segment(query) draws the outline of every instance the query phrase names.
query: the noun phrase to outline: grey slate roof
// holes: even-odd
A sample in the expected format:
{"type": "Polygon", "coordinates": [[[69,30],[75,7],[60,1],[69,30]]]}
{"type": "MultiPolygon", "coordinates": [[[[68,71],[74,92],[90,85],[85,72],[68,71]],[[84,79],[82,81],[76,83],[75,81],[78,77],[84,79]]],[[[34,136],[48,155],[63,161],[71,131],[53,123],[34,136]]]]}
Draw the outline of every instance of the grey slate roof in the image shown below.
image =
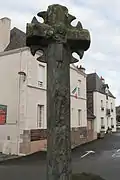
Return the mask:
{"type": "Polygon", "coordinates": [[[116,114],[119,115],[120,115],[120,106],[117,106],[116,109],[116,114]]]}
{"type": "Polygon", "coordinates": [[[21,48],[26,46],[26,34],[22,31],[18,29],[15,27],[11,30],[10,35],[10,42],[4,51],[8,51],[9,50],[21,48]]]}
{"type": "MultiPolygon", "coordinates": [[[[108,88],[108,84],[104,84],[100,78],[96,73],[90,73],[92,74],[87,74],[87,91],[92,91],[92,92],[96,91],[102,93],[102,94],[106,94],[105,91],[105,87],[107,86],[108,88]]],[[[115,98],[111,92],[109,90],[108,92],[108,96],[115,98]]]]}

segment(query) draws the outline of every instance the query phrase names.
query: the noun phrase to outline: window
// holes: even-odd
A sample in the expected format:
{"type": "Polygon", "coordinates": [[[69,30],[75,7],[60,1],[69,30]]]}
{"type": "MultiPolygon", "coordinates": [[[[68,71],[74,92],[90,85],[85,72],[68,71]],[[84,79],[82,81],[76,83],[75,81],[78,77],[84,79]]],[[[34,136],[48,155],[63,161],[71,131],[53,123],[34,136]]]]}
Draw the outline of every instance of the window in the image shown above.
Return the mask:
{"type": "Polygon", "coordinates": [[[103,106],[103,100],[101,100],[101,109],[103,106]]]}
{"type": "Polygon", "coordinates": [[[107,126],[109,126],[109,118],[107,116],[107,126]]]}
{"type": "Polygon", "coordinates": [[[78,86],[78,96],[80,96],[80,88],[78,86]]]}
{"type": "Polygon", "coordinates": [[[74,108],[71,108],[71,114],[73,117],[74,109],[74,108]]]}
{"type": "Polygon", "coordinates": [[[111,128],[114,128],[114,125],[113,118],[111,118],[111,128]]]}
{"type": "Polygon", "coordinates": [[[43,87],[43,84],[45,80],[44,76],[45,78],[45,67],[39,64],[38,69],[38,85],[39,87],[43,87]]]}
{"type": "Polygon", "coordinates": [[[42,124],[44,120],[44,105],[38,105],[37,108],[37,127],[42,127],[42,124]]]}
{"type": "Polygon", "coordinates": [[[111,118],[111,125],[114,125],[113,120],[113,118],[111,118]]]}
{"type": "Polygon", "coordinates": [[[103,99],[102,101],[101,99],[101,110],[104,111],[103,99]]]}
{"type": "Polygon", "coordinates": [[[81,93],[80,92],[81,80],[78,80],[78,94],[79,98],[81,93]]]}
{"type": "Polygon", "coordinates": [[[81,109],[78,109],[78,126],[81,126],[82,122],[81,115],[81,109]]]}
{"type": "Polygon", "coordinates": [[[106,101],[106,108],[108,108],[108,101],[106,101]]]}
{"type": "Polygon", "coordinates": [[[108,101],[108,94],[106,94],[106,98],[108,101]]]}
{"type": "Polygon", "coordinates": [[[105,118],[101,117],[101,126],[104,126],[104,119],[105,118]]]}
{"type": "Polygon", "coordinates": [[[111,110],[112,108],[112,102],[111,104],[111,110]]]}
{"type": "Polygon", "coordinates": [[[109,90],[107,86],[105,90],[106,94],[108,94],[108,90],[109,90]]]}
{"type": "Polygon", "coordinates": [[[113,104],[111,102],[111,112],[115,111],[113,109],[113,104]]]}
{"type": "Polygon", "coordinates": [[[113,104],[111,102],[111,112],[113,112],[113,104]]]}

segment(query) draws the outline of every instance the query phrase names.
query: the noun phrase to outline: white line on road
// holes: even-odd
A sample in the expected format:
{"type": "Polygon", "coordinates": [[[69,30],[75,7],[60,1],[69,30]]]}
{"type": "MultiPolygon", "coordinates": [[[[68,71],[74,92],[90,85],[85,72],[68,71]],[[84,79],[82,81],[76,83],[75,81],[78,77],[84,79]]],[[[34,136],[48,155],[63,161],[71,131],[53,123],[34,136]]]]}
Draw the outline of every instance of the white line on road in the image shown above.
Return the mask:
{"type": "Polygon", "coordinates": [[[83,158],[89,154],[92,153],[96,153],[93,151],[86,151],[86,154],[82,155],[81,158],[83,158]]]}
{"type": "Polygon", "coordinates": [[[117,154],[113,154],[112,157],[113,157],[117,154]]]}
{"type": "Polygon", "coordinates": [[[119,148],[116,152],[116,153],[113,154],[112,157],[117,156],[115,157],[120,157],[120,154],[116,154],[120,152],[120,150],[119,148]]]}

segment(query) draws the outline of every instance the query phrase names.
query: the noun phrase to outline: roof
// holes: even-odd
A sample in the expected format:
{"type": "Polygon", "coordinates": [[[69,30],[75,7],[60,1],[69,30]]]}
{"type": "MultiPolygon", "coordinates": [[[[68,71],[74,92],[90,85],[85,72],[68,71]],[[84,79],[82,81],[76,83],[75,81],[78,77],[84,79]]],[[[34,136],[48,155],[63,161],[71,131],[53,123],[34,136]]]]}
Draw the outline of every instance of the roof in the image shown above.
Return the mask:
{"type": "Polygon", "coordinates": [[[120,115],[120,106],[117,106],[116,109],[116,114],[119,115],[120,115]]]}
{"type": "Polygon", "coordinates": [[[26,46],[26,34],[22,31],[18,29],[15,27],[11,30],[10,35],[10,42],[4,51],[7,51],[15,49],[21,48],[26,46]]]}
{"type": "MultiPolygon", "coordinates": [[[[108,87],[109,87],[108,84],[103,83],[100,77],[95,73],[90,73],[92,74],[87,74],[87,91],[92,91],[92,92],[96,91],[106,95],[105,88],[108,87]]],[[[108,96],[115,98],[112,93],[108,90],[108,96]]]]}
{"type": "Polygon", "coordinates": [[[92,120],[96,118],[96,117],[88,108],[87,110],[87,119],[92,120]]]}

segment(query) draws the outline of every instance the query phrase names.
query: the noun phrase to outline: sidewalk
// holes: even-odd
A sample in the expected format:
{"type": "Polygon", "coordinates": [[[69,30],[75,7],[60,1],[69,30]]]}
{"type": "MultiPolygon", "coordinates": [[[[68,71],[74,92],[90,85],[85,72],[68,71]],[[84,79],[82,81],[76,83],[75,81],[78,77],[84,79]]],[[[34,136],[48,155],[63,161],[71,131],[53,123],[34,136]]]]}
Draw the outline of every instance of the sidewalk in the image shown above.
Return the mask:
{"type": "Polygon", "coordinates": [[[16,155],[8,155],[1,153],[0,154],[0,162],[1,162],[12,159],[18,158],[18,156],[16,155]]]}

